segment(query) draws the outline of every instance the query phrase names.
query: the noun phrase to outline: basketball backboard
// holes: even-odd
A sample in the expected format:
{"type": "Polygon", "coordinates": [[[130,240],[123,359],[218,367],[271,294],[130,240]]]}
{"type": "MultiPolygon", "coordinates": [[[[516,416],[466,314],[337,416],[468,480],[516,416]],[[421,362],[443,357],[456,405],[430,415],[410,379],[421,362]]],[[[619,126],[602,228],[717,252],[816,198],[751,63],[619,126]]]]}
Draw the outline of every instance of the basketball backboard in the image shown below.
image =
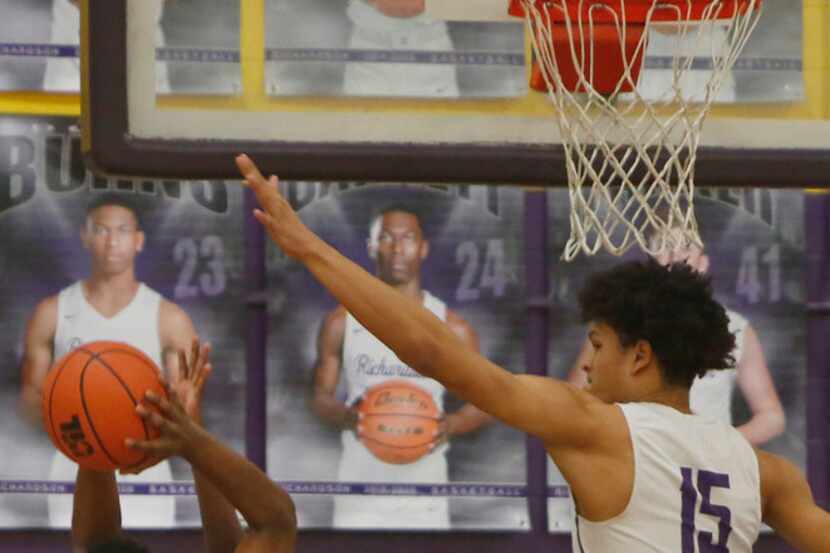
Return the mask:
{"type": "MultiPolygon", "coordinates": [[[[87,0],[83,3],[84,37],[84,148],[91,166],[108,174],[154,178],[235,178],[234,155],[242,150],[253,156],[266,170],[290,179],[407,181],[565,185],[564,154],[552,107],[545,94],[528,89],[530,52],[522,20],[506,17],[507,0],[353,1],[333,4],[322,0],[246,0],[212,4],[208,11],[197,0],[175,0],[164,11],[176,9],[178,25],[187,25],[187,9],[198,15],[199,26],[209,19],[238,22],[239,48],[189,47],[174,40],[175,26],[147,0],[87,0]],[[207,74],[212,62],[222,63],[233,86],[208,88],[204,94],[178,77],[176,63],[190,62],[190,75],[200,75],[195,58],[207,74]],[[157,61],[164,59],[170,72],[170,94],[158,94],[154,86],[157,61]],[[159,23],[167,34],[167,50],[158,54],[156,40],[159,23]]],[[[830,29],[830,8],[825,0],[765,0],[765,17],[735,70],[732,89],[722,92],[704,127],[695,175],[699,185],[827,186],[830,176],[830,93],[826,38],[830,29]]],[[[665,62],[657,52],[646,61],[646,70],[659,71],[665,62]]]]}

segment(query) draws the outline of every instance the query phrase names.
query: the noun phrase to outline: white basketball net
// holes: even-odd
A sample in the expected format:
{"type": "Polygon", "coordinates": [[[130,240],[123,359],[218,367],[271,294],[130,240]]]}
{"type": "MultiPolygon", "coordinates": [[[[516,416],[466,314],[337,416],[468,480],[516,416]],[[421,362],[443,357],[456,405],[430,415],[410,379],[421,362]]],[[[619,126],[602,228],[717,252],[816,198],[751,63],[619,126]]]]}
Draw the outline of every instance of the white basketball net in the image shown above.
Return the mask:
{"type": "Polygon", "coordinates": [[[651,255],[694,245],[702,246],[693,210],[694,166],[703,121],[723,82],[760,18],[760,0],[746,0],[746,10],[725,9],[726,0],[550,0],[544,1],[522,0],[535,52],[557,112],[557,119],[565,150],[571,205],[571,234],[562,258],[571,260],[581,251],[593,256],[601,248],[620,256],[636,243],[651,255]],[[594,20],[610,19],[618,31],[621,51],[625,53],[626,6],[648,6],[644,32],[631,59],[624,59],[624,70],[615,91],[605,95],[594,90],[592,76],[596,65],[591,41],[594,20]],[[639,87],[632,76],[635,56],[648,51],[649,39],[670,47],[671,67],[651,73],[658,76],[646,83],[646,69],[641,70],[639,87]],[[568,48],[584,92],[572,93],[563,84],[554,48],[568,48]],[[558,13],[569,36],[585,38],[556,44],[552,32],[552,13],[558,13]],[[690,74],[703,57],[711,63],[711,76],[700,84],[700,71],[690,74]],[[706,4],[700,20],[688,21],[693,5],[706,4]],[[634,88],[633,92],[620,93],[625,83],[634,88]],[[671,23],[656,21],[663,18],[670,12],[671,23]]]}

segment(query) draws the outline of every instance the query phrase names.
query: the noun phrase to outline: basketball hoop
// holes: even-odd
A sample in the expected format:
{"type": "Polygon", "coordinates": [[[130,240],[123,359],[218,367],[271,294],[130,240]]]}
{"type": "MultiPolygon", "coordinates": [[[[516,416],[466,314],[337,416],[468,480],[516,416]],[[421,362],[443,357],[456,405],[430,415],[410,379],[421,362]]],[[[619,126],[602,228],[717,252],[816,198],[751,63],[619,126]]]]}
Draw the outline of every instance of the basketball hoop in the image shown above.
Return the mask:
{"type": "Polygon", "coordinates": [[[570,261],[581,251],[593,256],[601,248],[620,256],[636,243],[651,255],[693,244],[702,246],[693,209],[695,159],[703,122],[722,82],[745,45],[760,17],[761,0],[511,0],[510,14],[526,18],[536,58],[531,86],[547,91],[557,111],[557,121],[564,145],[571,203],[571,235],[562,257],[570,261]],[[671,83],[656,97],[647,98],[637,89],[651,32],[673,36],[671,83]],[[712,74],[699,97],[686,97],[682,85],[699,56],[704,55],[711,64],[712,74]]]}

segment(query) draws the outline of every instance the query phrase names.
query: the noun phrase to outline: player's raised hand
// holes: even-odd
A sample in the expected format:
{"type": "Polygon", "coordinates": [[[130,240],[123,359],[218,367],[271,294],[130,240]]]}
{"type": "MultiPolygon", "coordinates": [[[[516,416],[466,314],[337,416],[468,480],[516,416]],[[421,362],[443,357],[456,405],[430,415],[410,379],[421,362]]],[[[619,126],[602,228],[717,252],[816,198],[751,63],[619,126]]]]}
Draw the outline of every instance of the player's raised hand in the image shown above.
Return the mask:
{"type": "Polygon", "coordinates": [[[212,369],[209,358],[211,347],[209,343],[201,343],[198,338],[194,338],[191,347],[190,356],[183,350],[178,351],[179,361],[178,377],[169,384],[175,392],[185,411],[196,423],[201,424],[201,406],[204,387],[212,369]]]}
{"type": "Polygon", "coordinates": [[[315,241],[316,236],[304,225],[290,205],[278,191],[278,178],[273,175],[266,180],[252,160],[247,155],[243,154],[236,157],[236,164],[242,175],[247,186],[252,189],[261,208],[254,211],[255,218],[264,226],[272,240],[291,258],[301,258],[315,241]]]}
{"type": "Polygon", "coordinates": [[[127,439],[126,444],[129,448],[145,452],[147,456],[147,461],[141,465],[122,472],[133,473],[139,473],[162,460],[172,456],[181,456],[187,458],[197,449],[196,444],[205,431],[186,413],[185,409],[175,391],[168,387],[166,398],[149,391],[145,394],[144,402],[137,406],[136,413],[149,424],[156,428],[160,431],[160,436],[152,440],[139,440],[127,439]]]}

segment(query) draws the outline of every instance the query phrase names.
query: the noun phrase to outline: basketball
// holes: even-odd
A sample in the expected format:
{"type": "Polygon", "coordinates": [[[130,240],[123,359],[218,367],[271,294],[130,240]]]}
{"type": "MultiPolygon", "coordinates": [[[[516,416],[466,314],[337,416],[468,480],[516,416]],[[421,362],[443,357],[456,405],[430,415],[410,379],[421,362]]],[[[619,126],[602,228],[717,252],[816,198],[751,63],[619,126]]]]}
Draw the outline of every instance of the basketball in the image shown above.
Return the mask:
{"type": "Polygon", "coordinates": [[[358,434],[365,447],[379,459],[390,464],[408,464],[416,461],[430,451],[440,419],[440,413],[431,395],[421,388],[404,381],[397,380],[384,383],[368,389],[359,406],[359,412],[362,416],[358,429],[358,434]]]}
{"type": "Polygon", "coordinates": [[[68,353],[55,363],[45,379],[42,394],[42,409],[44,425],[54,445],[67,456],[85,468],[96,470],[109,470],[132,467],[144,461],[145,453],[126,448],[124,438],[143,440],[157,438],[158,431],[146,423],[135,413],[135,409],[148,389],[162,396],[166,394],[159,380],[160,368],[140,350],[123,343],[99,341],[82,345],[68,353]]]}

